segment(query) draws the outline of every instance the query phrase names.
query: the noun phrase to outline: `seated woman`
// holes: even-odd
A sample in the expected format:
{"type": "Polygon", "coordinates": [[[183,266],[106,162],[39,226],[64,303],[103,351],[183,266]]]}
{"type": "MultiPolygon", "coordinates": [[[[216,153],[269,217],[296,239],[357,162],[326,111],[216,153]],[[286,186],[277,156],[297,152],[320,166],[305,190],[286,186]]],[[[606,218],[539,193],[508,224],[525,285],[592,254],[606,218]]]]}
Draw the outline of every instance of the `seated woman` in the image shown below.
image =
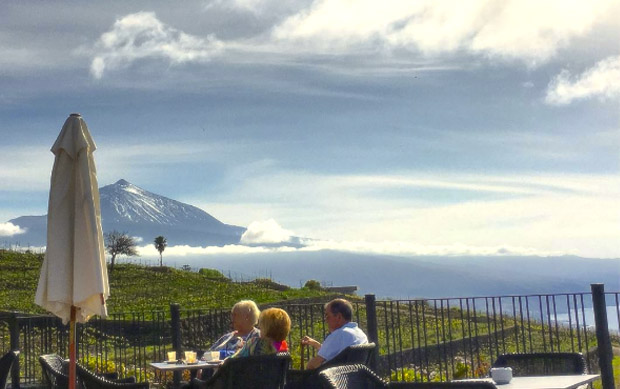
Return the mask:
{"type": "Polygon", "coordinates": [[[286,311],[278,308],[269,308],[262,312],[259,319],[260,337],[249,339],[241,349],[231,357],[244,357],[258,355],[267,355],[288,351],[288,346],[285,340],[291,328],[291,321],[286,311]]]}
{"type": "Polygon", "coordinates": [[[231,319],[233,331],[225,334],[210,347],[209,351],[214,351],[225,350],[236,351],[242,347],[244,343],[253,338],[258,338],[260,335],[260,330],[255,327],[259,319],[260,311],[255,302],[248,300],[242,300],[235,304],[231,311],[231,319]]]}

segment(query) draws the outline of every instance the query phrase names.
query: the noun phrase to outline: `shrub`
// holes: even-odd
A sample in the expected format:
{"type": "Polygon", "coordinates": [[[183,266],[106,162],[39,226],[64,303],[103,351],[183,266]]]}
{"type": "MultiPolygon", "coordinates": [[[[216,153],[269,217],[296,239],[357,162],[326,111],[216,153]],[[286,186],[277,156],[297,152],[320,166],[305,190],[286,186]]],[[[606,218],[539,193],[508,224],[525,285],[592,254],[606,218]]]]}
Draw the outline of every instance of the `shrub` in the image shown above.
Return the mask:
{"type": "Polygon", "coordinates": [[[312,290],[321,290],[322,288],[320,282],[316,280],[309,280],[304,284],[304,288],[306,288],[312,290]]]}
{"type": "Polygon", "coordinates": [[[199,274],[204,276],[208,278],[217,279],[224,279],[226,278],[219,270],[206,268],[202,268],[199,270],[199,274]]]}

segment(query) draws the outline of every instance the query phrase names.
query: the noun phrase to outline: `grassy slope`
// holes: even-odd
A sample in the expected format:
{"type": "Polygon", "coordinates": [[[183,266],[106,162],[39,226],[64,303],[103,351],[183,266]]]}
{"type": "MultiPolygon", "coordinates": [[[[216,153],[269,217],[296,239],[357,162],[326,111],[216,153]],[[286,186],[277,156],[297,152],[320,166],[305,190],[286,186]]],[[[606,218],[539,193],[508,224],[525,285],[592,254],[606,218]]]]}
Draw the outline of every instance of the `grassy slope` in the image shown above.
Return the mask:
{"type": "MultiPolygon", "coordinates": [[[[228,308],[241,299],[252,299],[259,303],[318,296],[324,293],[305,289],[289,289],[282,292],[257,283],[242,284],[233,283],[224,278],[220,281],[211,279],[202,274],[170,268],[148,267],[125,264],[117,264],[114,270],[109,273],[111,296],[108,301],[109,313],[158,309],[168,309],[170,303],[178,303],[184,308],[228,308]]],[[[33,303],[43,256],[36,254],[24,254],[0,250],[0,311],[14,310],[31,313],[40,313],[44,311],[33,303]]]]}

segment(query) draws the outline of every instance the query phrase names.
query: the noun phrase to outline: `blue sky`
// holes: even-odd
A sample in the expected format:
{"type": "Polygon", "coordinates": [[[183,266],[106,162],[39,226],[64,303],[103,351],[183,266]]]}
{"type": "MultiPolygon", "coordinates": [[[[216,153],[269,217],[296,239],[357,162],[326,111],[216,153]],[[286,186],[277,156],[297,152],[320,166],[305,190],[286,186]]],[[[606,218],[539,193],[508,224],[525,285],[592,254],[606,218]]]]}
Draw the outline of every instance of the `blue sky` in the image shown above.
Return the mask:
{"type": "Polygon", "coordinates": [[[147,1],[73,2],[1,2],[0,7],[0,181],[0,240],[16,239],[20,228],[4,222],[19,216],[45,214],[53,156],[49,150],[69,113],[81,112],[99,149],[95,152],[100,186],[123,178],[147,190],[200,207],[225,223],[248,226],[259,236],[284,239],[291,234],[318,239],[319,247],[365,252],[411,254],[573,254],[589,257],[619,257],[620,203],[620,42],[620,1],[445,1],[243,0],[172,2],[147,1]]]}

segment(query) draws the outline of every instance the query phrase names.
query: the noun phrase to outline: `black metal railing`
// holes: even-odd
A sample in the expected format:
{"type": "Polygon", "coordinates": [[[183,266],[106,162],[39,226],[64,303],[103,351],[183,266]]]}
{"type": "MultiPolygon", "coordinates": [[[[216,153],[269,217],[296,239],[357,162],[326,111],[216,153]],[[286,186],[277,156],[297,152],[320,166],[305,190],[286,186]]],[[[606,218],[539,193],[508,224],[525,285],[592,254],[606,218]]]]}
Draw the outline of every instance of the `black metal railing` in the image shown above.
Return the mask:
{"type": "MultiPolygon", "coordinates": [[[[607,320],[601,322],[601,310],[620,320],[620,293],[605,293],[593,286],[593,293],[581,293],[396,300],[376,301],[373,295],[367,295],[365,300],[354,300],[355,321],[379,347],[372,367],[382,376],[395,381],[412,381],[445,380],[485,375],[497,355],[508,352],[583,352],[590,371],[599,371],[606,376],[611,373],[611,343],[620,344],[617,328],[608,329],[607,320]],[[595,331],[595,315],[598,329],[604,328],[603,335],[595,331]],[[588,352],[597,346],[598,353],[588,352]]],[[[96,319],[77,326],[78,359],[91,370],[102,372],[117,371],[121,376],[134,375],[139,381],[164,382],[172,377],[156,374],[148,366],[149,362],[165,360],[166,351],[204,350],[220,336],[230,330],[230,309],[185,309],[173,304],[169,311],[156,311],[111,314],[106,320],[96,319]]],[[[19,383],[35,383],[42,378],[37,356],[48,353],[56,353],[67,357],[68,328],[55,317],[14,313],[0,314],[0,343],[2,350],[19,349],[21,353],[14,375],[14,387],[19,387],[19,383]]],[[[299,340],[306,334],[322,341],[328,332],[324,319],[324,300],[307,303],[276,303],[263,306],[275,306],[285,309],[291,317],[292,327],[288,340],[294,367],[299,367],[301,359],[299,340]]],[[[305,361],[313,356],[314,350],[306,347],[305,361]]]]}
{"type": "Polygon", "coordinates": [[[78,324],[77,329],[77,339],[78,357],[81,362],[91,370],[99,372],[118,372],[121,377],[128,376],[135,376],[140,381],[145,381],[152,377],[154,373],[147,367],[150,361],[163,360],[166,352],[170,347],[172,335],[167,311],[148,311],[140,312],[111,314],[107,320],[94,319],[85,324],[78,324]]]}
{"type": "Polygon", "coordinates": [[[377,302],[379,357],[378,371],[383,373],[390,372],[393,379],[400,380],[428,381],[437,377],[442,380],[486,375],[493,361],[501,354],[509,352],[525,353],[538,352],[581,352],[589,358],[588,349],[596,344],[596,337],[584,314],[584,301],[592,299],[588,293],[572,294],[482,297],[383,301],[377,302]],[[569,319],[563,323],[560,312],[569,319]]]}

